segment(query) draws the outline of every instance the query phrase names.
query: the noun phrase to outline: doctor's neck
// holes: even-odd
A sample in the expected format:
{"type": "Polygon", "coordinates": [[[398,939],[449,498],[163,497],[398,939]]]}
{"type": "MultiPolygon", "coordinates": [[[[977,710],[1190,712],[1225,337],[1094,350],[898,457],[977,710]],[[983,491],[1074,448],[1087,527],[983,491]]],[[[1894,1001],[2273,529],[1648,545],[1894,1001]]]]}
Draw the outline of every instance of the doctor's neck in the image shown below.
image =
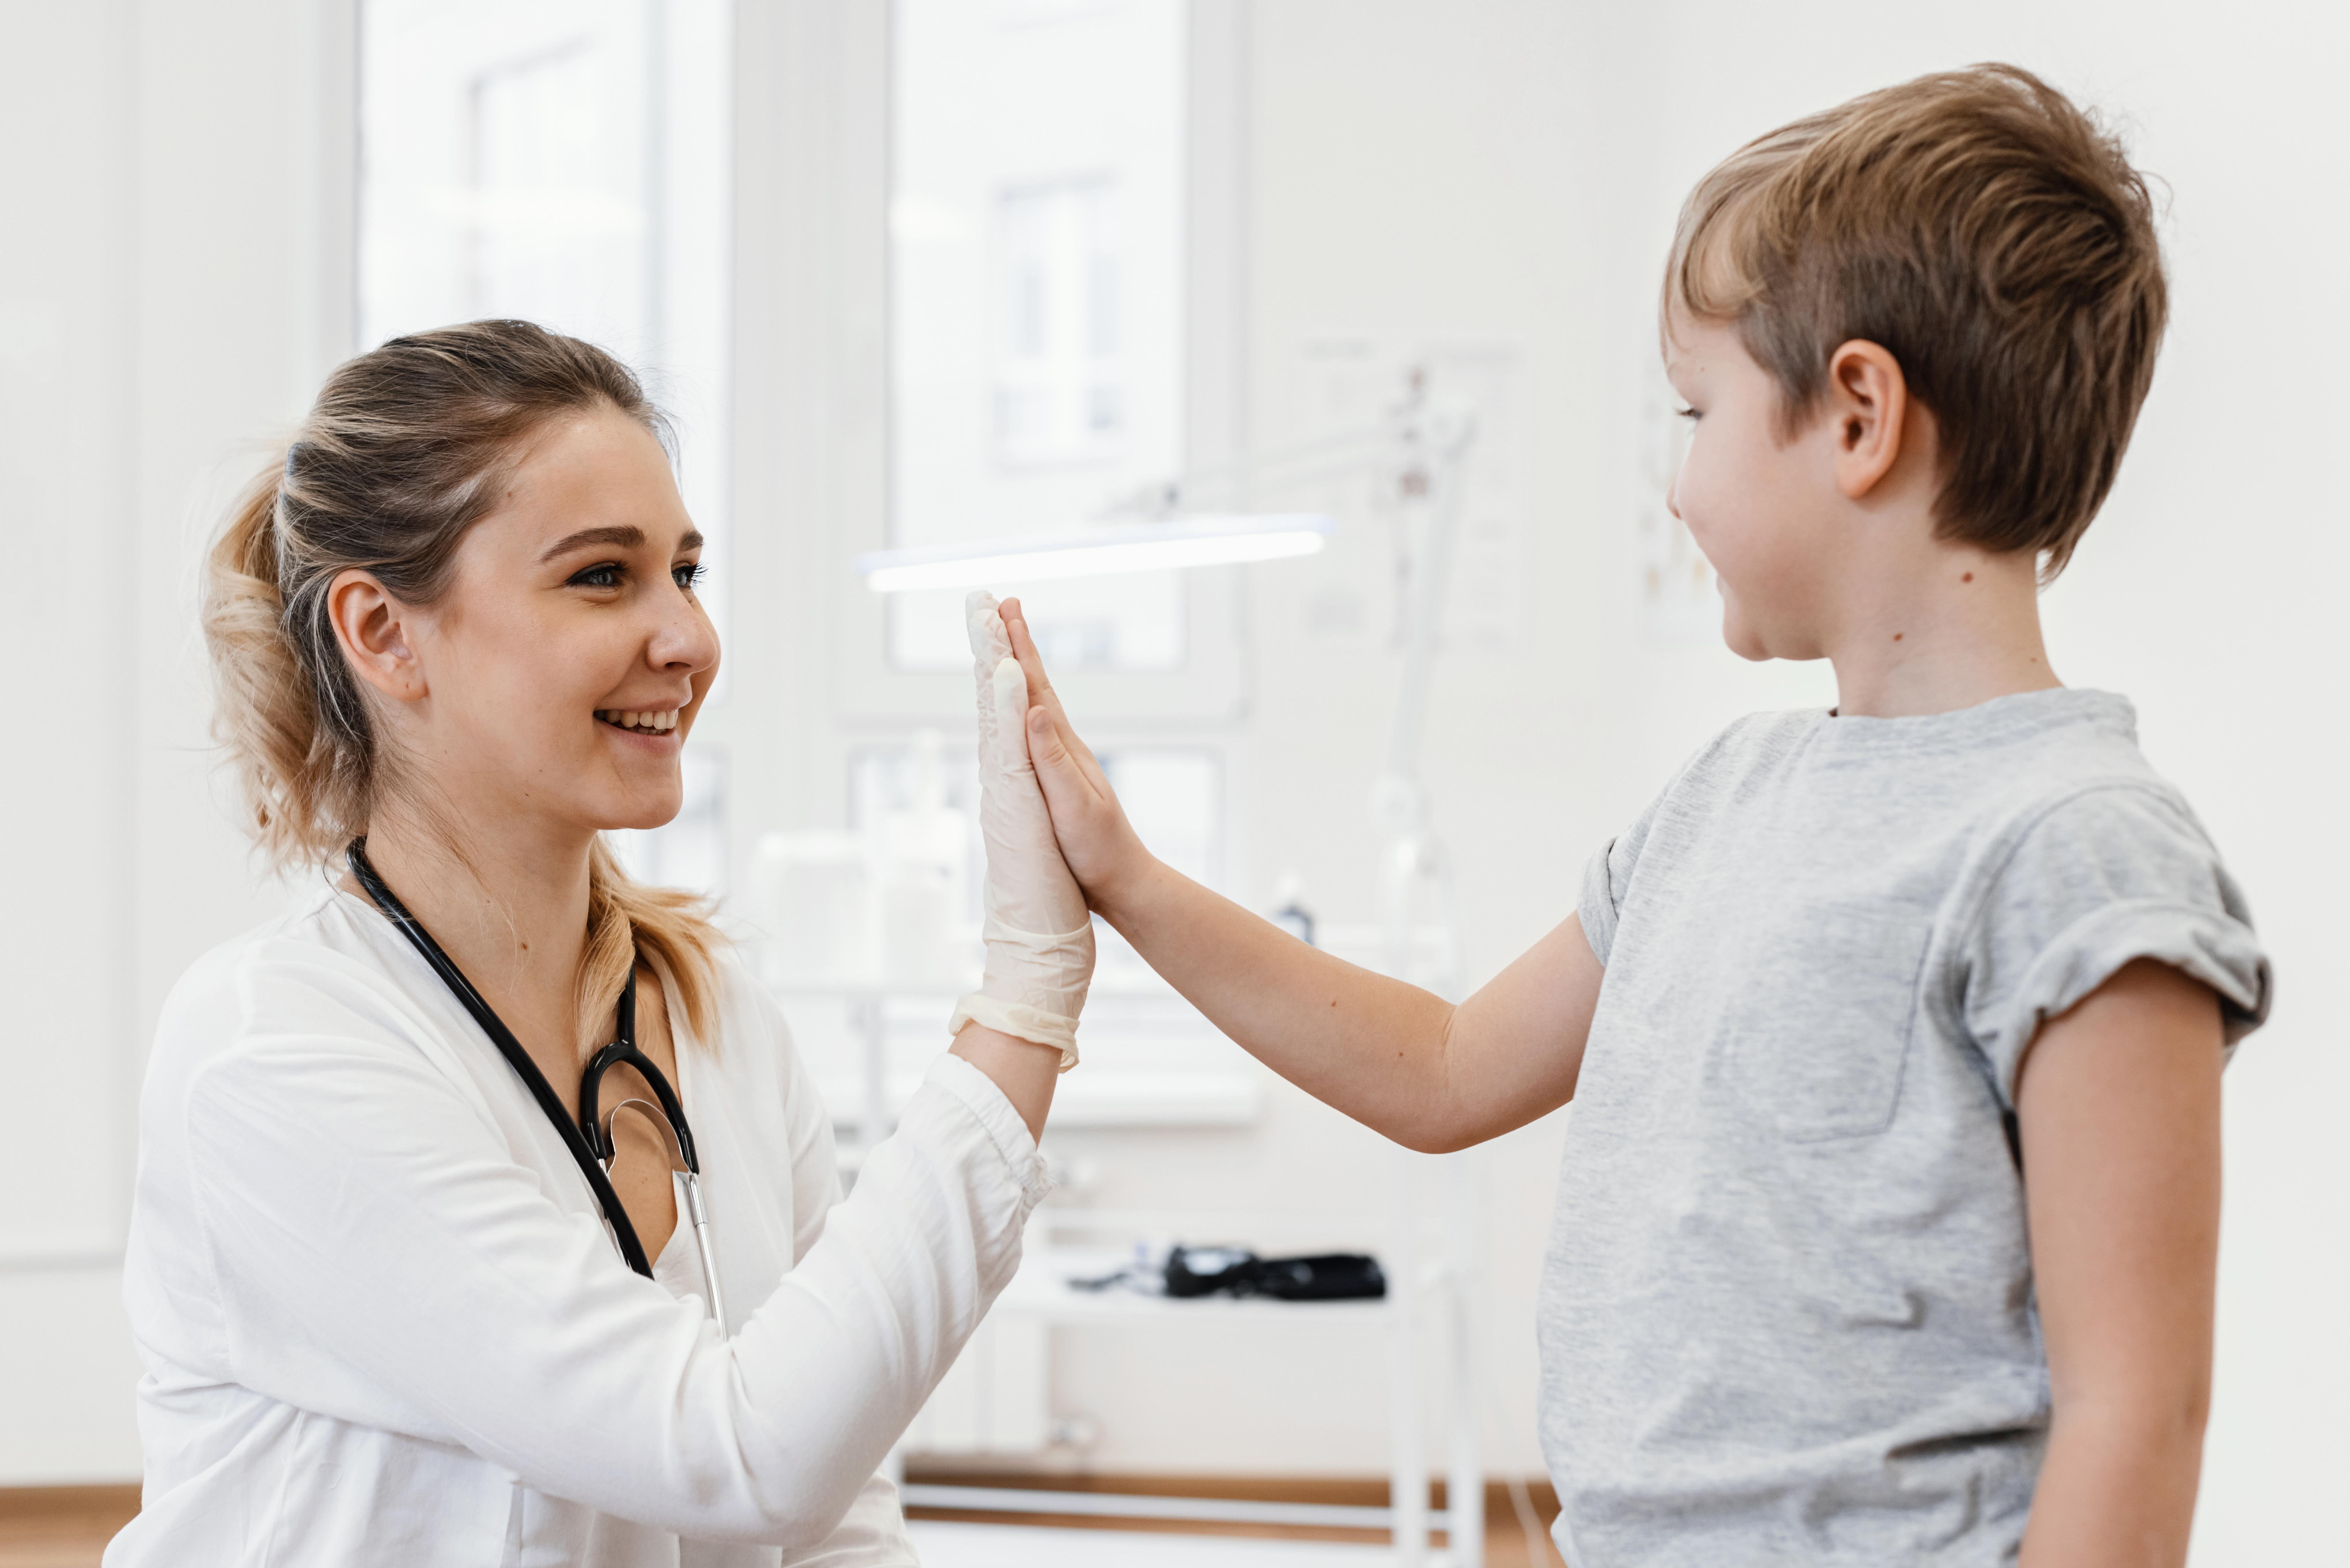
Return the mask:
{"type": "Polygon", "coordinates": [[[520,815],[505,816],[493,832],[453,833],[437,813],[409,802],[386,800],[371,815],[367,836],[367,855],[385,881],[471,979],[503,1011],[510,1005],[525,1015],[568,1012],[577,988],[588,935],[594,834],[520,815]]]}

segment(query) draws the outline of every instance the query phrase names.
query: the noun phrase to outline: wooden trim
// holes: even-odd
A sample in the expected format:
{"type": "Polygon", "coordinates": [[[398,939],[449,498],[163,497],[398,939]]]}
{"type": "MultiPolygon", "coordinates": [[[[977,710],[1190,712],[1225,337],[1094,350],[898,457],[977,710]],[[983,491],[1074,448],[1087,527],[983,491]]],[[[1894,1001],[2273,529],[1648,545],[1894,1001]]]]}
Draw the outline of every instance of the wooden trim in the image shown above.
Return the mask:
{"type": "MultiPolygon", "coordinates": [[[[1378,1506],[1388,1501],[1385,1477],[1205,1476],[1116,1473],[1057,1474],[1043,1471],[916,1466],[909,1478],[931,1483],[1019,1489],[1378,1506]]],[[[135,1484],[0,1488],[0,1566],[16,1559],[13,1548],[88,1544],[95,1551],[139,1512],[141,1489],[135,1484]]],[[[1380,1532],[1252,1525],[1222,1525],[1197,1521],[1106,1521],[1058,1515],[910,1510],[910,1517],[988,1523],[1062,1525],[1134,1532],[1357,1541],[1384,1540],[1380,1532]]],[[[1503,1482],[1487,1482],[1488,1553],[1493,1563],[1518,1562],[1516,1519],[1503,1482]]],[[[1534,1509],[1546,1529],[1558,1509],[1548,1480],[1528,1482],[1534,1509]]],[[[1435,1507],[1445,1508],[1445,1482],[1435,1481],[1435,1507]]]]}
{"type": "Polygon", "coordinates": [[[105,1546],[140,1510],[140,1487],[135,1484],[0,1488],[0,1568],[73,1568],[99,1563],[105,1546]]]}
{"type": "MultiPolygon", "coordinates": [[[[954,1466],[909,1465],[909,1482],[1059,1492],[1081,1491],[1140,1496],[1199,1497],[1234,1501],[1382,1506],[1388,1502],[1387,1477],[1214,1476],[1052,1471],[1004,1465],[977,1469],[967,1462],[954,1466]]],[[[910,1520],[1209,1536],[1232,1536],[1385,1544],[1387,1532],[1308,1526],[1096,1517],[1048,1512],[976,1511],[908,1508],[910,1520]]],[[[1503,1480],[1486,1484],[1485,1561],[1488,1568],[1557,1568],[1557,1557],[1547,1542],[1527,1542],[1503,1480]]],[[[1558,1511],[1554,1489],[1545,1479],[1526,1483],[1540,1528],[1546,1533],[1558,1511]]],[[[1444,1480],[1433,1482],[1436,1510],[1446,1507],[1444,1480]]],[[[1448,1532],[1436,1527],[1429,1533],[1431,1547],[1448,1544],[1448,1532]]]]}
{"type": "Polygon", "coordinates": [[[128,1520],[140,1511],[141,1485],[134,1482],[115,1484],[17,1487],[0,1487],[0,1520],[14,1521],[36,1519],[60,1514],[93,1517],[103,1515],[128,1520]]]}
{"type": "MultiPolygon", "coordinates": [[[[938,1466],[916,1462],[908,1466],[907,1480],[929,1484],[1138,1495],[1378,1506],[1388,1502],[1387,1477],[1310,1476],[1305,1477],[1175,1475],[1145,1473],[1057,1472],[1029,1468],[979,1468],[967,1465],[938,1466]]],[[[1527,1481],[1531,1502],[1546,1525],[1559,1509],[1553,1485],[1545,1479],[1527,1481]]],[[[1487,1516],[1514,1519],[1506,1482],[1489,1480],[1485,1487],[1487,1516]]],[[[1440,1478],[1433,1482],[1433,1507],[1446,1508],[1447,1483],[1440,1478]]]]}

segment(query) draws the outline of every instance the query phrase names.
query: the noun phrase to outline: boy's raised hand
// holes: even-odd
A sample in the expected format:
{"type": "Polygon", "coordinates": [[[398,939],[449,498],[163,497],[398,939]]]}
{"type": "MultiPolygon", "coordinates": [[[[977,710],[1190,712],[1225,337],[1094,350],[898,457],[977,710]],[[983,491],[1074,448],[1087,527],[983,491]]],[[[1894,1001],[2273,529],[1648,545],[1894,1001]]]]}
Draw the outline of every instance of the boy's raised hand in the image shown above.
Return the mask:
{"type": "Polygon", "coordinates": [[[1571,1098],[1604,971],[1573,917],[1457,1008],[1432,993],[1345,962],[1157,861],[1132,830],[1097,760],[1073,730],[1048,680],[1016,599],[1003,602],[999,614],[1024,680],[1026,748],[1061,855],[1091,905],[1153,969],[1230,1038],[1301,1088],[1407,1147],[1431,1152],[1462,1147],[1534,1120],[1571,1098]]]}
{"type": "Polygon", "coordinates": [[[1061,853],[1091,907],[1109,916],[1136,881],[1146,875],[1154,860],[1128,823],[1099,763],[1074,730],[1047,676],[1016,597],[1001,603],[999,614],[1025,680],[1028,705],[1025,715],[1027,749],[1061,853]]]}

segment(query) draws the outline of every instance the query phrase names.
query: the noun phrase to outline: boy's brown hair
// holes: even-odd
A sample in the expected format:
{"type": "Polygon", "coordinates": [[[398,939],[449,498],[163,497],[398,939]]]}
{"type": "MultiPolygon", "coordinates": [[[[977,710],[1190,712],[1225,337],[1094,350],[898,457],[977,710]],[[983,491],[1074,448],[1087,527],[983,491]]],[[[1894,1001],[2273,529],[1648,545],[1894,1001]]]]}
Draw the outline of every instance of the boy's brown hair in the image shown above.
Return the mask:
{"type": "Polygon", "coordinates": [[[1854,338],[1877,343],[1899,361],[1909,392],[1935,416],[1939,437],[1939,534],[1997,551],[2033,550],[2058,573],[2108,493],[2147,389],[2167,317],[2166,283],[2150,192],[2116,139],[2055,89],[2021,67],[1993,64],[1919,78],[1794,122],[1748,144],[1701,180],[1684,205],[1664,284],[1664,311],[1734,324],[1747,350],[1782,389],[1781,428],[1792,437],[1821,401],[1833,349],[1854,338]]]}

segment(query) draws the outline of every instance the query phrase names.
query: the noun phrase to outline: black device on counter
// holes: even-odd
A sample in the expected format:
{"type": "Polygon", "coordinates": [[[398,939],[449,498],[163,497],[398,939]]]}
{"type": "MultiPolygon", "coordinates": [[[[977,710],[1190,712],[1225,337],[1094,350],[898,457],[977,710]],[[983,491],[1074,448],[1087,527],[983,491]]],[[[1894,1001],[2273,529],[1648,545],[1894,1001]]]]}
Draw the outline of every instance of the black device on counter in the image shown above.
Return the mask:
{"type": "Polygon", "coordinates": [[[1387,1282],[1376,1259],[1365,1254],[1326,1254],[1265,1260],[1238,1248],[1176,1248],[1171,1249],[1165,1270],[1165,1294],[1179,1299],[1221,1293],[1240,1297],[1261,1295],[1287,1301],[1317,1301],[1384,1298],[1387,1282]]]}

